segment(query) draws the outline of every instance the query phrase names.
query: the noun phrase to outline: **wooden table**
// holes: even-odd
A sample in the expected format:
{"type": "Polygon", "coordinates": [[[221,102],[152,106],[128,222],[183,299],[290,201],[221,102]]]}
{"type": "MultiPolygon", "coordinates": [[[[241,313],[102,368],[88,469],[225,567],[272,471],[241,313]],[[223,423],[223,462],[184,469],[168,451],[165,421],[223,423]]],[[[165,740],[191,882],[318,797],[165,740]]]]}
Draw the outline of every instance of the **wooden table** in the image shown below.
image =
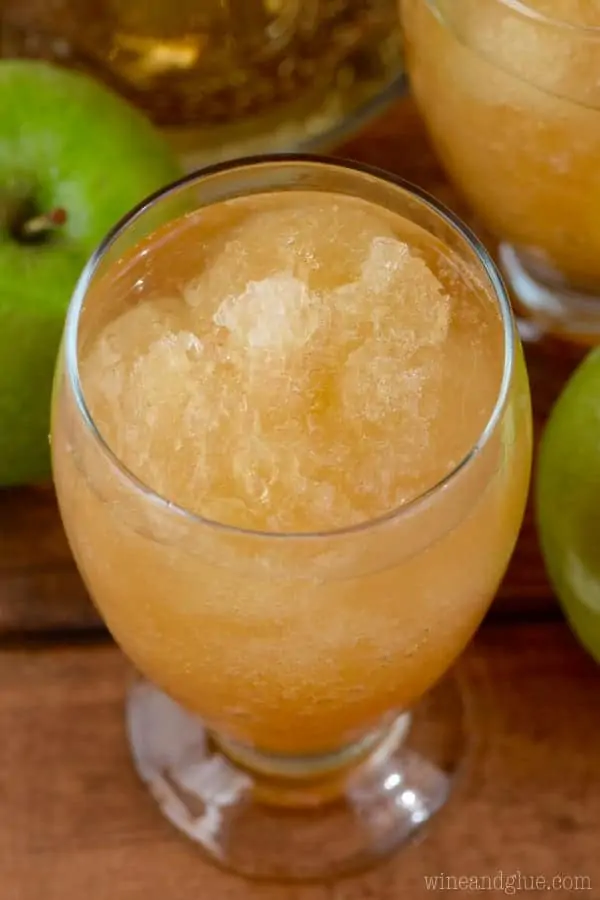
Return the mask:
{"type": "MultiPolygon", "coordinates": [[[[293,888],[251,885],[215,869],[165,823],[132,772],[124,736],[122,706],[128,667],[101,629],[71,562],[49,490],[4,492],[0,502],[0,900],[322,900],[396,900],[432,896],[424,878],[441,874],[460,877],[516,875],[551,879],[561,875],[578,879],[582,897],[600,898],[600,715],[600,671],[581,651],[563,623],[543,573],[530,516],[526,522],[513,563],[488,621],[459,664],[476,719],[477,749],[467,781],[425,838],[374,872],[336,885],[293,888]]],[[[435,162],[410,99],[404,99],[365,135],[344,148],[343,155],[385,167],[421,185],[464,213],[435,162]]],[[[535,349],[528,355],[539,425],[573,361],[535,349]]],[[[568,891],[544,890],[546,896],[568,896],[568,891]]],[[[543,893],[523,891],[519,896],[535,897],[543,893]]],[[[449,896],[472,896],[458,889],[449,896]]],[[[506,889],[490,896],[509,896],[506,889]]]]}

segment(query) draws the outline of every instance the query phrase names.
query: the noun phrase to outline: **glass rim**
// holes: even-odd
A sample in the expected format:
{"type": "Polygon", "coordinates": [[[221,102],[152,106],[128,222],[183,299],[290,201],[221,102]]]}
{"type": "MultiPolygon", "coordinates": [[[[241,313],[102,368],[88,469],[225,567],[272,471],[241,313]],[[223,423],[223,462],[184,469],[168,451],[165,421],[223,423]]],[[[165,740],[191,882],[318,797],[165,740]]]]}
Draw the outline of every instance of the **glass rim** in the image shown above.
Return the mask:
{"type": "Polygon", "coordinates": [[[584,34],[588,33],[593,36],[600,38],[600,26],[590,25],[576,23],[547,14],[535,9],[525,0],[496,0],[494,1],[522,16],[536,22],[565,30],[584,34]]]}
{"type": "Polygon", "coordinates": [[[272,154],[242,158],[215,164],[184,176],[150,195],[131,210],[110,230],[89,259],[78,280],[68,307],[63,336],[65,372],[75,399],[77,410],[94,441],[106,457],[137,491],[172,514],[178,514],[190,522],[233,535],[272,540],[310,540],[342,537],[362,533],[408,515],[455,481],[482,452],[495,430],[504,411],[511,386],[515,357],[515,337],[511,304],[501,276],[490,254],[475,233],[453,212],[427,192],[404,179],[373,166],[346,160],[310,154],[272,154]],[[417,200],[459,235],[475,254],[492,287],[502,320],[504,347],[502,375],[494,405],[488,418],[476,441],[459,462],[439,480],[410,500],[372,518],[350,525],[324,531],[288,532],[268,531],[236,526],[205,517],[173,502],[150,487],[121,460],[99,430],[87,405],[79,371],[78,337],[80,317],[89,288],[104,256],[113,245],[137,220],[163,200],[213,175],[262,166],[266,167],[288,163],[347,170],[360,175],[366,175],[393,186],[417,200]]]}

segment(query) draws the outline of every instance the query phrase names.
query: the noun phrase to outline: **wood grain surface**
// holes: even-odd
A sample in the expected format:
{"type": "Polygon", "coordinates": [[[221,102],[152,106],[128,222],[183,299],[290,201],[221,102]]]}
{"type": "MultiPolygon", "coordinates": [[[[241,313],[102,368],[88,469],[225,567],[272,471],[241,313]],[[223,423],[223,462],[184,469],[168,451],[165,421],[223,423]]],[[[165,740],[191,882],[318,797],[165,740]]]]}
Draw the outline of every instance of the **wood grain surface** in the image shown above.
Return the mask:
{"type": "MultiPolygon", "coordinates": [[[[251,884],[219,871],[164,821],[132,770],[124,733],[122,700],[129,671],[119,651],[108,645],[1,650],[0,654],[0,897],[4,900],[402,900],[439,896],[426,888],[424,877],[443,873],[466,877],[517,873],[550,879],[560,874],[591,879],[590,892],[521,892],[518,896],[600,898],[600,779],[600,728],[597,717],[600,671],[576,645],[562,624],[540,624],[501,623],[484,627],[459,664],[475,722],[476,749],[467,775],[448,807],[420,841],[370,873],[329,886],[291,888],[251,884]]],[[[466,898],[472,894],[456,891],[447,896],[466,898]]],[[[500,897],[506,894],[499,891],[481,896],[500,897]]]]}
{"type": "MultiPolygon", "coordinates": [[[[51,491],[35,490],[0,491],[0,634],[32,631],[85,630],[100,628],[100,623],[88,600],[85,590],[73,566],[51,491]]],[[[359,137],[341,149],[338,155],[362,161],[388,170],[422,187],[451,206],[469,221],[471,216],[449,185],[434,156],[415,108],[409,97],[404,97],[383,117],[359,137]]],[[[493,609],[495,615],[555,613],[555,604],[546,581],[538,551],[532,518],[528,515],[511,568],[493,609]]],[[[572,359],[553,348],[531,346],[527,351],[537,422],[541,423],[572,365],[572,359]]]]}

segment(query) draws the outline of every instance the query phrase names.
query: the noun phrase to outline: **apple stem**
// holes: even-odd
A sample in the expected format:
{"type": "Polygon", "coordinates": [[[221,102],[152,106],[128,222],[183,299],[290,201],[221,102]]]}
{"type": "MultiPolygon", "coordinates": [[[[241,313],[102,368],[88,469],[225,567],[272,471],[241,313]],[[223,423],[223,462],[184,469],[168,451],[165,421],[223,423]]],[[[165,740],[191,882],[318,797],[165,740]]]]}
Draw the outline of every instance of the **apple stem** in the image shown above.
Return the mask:
{"type": "Polygon", "coordinates": [[[39,238],[59,228],[67,222],[67,214],[65,208],[56,208],[49,213],[38,215],[23,222],[19,230],[23,239],[32,239],[39,238]]]}

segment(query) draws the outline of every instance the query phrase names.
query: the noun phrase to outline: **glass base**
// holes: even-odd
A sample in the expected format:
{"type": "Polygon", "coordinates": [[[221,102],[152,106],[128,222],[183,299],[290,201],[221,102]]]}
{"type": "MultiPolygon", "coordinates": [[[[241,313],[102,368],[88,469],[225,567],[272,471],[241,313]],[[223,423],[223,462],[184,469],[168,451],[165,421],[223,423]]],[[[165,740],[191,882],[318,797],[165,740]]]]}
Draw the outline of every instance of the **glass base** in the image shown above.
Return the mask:
{"type": "Polygon", "coordinates": [[[280,109],[273,113],[217,125],[205,124],[195,127],[161,129],[178,157],[185,172],[192,173],[206,166],[242,157],[278,153],[329,153],[352,138],[372,120],[382,113],[406,92],[406,80],[403,70],[399,65],[391,78],[362,85],[358,82],[353,85],[355,96],[346,98],[344,89],[333,90],[326,96],[321,92],[280,109]]]}
{"type": "Polygon", "coordinates": [[[546,336],[560,338],[579,345],[594,346],[600,343],[600,295],[580,292],[561,284],[559,279],[549,271],[546,278],[539,266],[530,265],[524,256],[510,244],[502,243],[499,247],[499,259],[501,268],[512,290],[516,311],[519,316],[519,331],[523,340],[532,343],[541,341],[546,336]]]}
{"type": "Polygon", "coordinates": [[[388,727],[333,755],[315,758],[269,757],[209,735],[203,724],[146,681],[135,682],[126,703],[128,731],[135,767],[169,821],[204,849],[214,862],[245,877],[283,881],[314,880],[343,876],[369,867],[408,841],[445,803],[464,754],[466,733],[461,698],[455,681],[449,678],[434,689],[412,712],[397,717],[388,727]]]}

